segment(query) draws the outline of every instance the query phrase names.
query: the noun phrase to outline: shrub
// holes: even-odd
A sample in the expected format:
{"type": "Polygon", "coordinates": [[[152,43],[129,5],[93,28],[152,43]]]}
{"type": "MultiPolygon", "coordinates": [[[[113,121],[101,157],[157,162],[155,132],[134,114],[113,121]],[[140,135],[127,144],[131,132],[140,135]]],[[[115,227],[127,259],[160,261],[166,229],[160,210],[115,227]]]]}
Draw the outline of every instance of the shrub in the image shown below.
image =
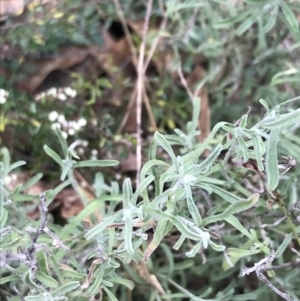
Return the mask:
{"type": "Polygon", "coordinates": [[[277,300],[278,295],[287,300],[299,300],[299,259],[300,237],[298,194],[299,170],[296,163],[299,159],[300,142],[297,135],[300,125],[300,109],[291,109],[299,98],[295,98],[270,109],[265,100],[260,101],[267,113],[254,125],[248,126],[248,113],[244,114],[235,124],[224,122],[217,123],[208,138],[199,144],[197,127],[200,108],[199,98],[194,101],[193,121],[187,123],[186,132],[176,129],[174,135],[163,135],[156,132],[150,147],[148,160],[143,166],[140,176],[140,185],[134,190],[130,178],[124,180],[122,190],[117,183],[105,184],[100,172],[96,176],[95,182],[96,200],[87,201],[72,172],[77,168],[113,166],[118,163],[113,160],[97,160],[81,161],[62,135],[59,129],[55,130],[60,143],[62,156],[45,144],[44,150],[61,168],[61,182],[55,189],[46,191],[40,195],[30,195],[23,192],[41,178],[41,173],[10,191],[5,183],[12,170],[19,169],[25,162],[21,161],[11,164],[8,151],[3,147],[0,167],[1,243],[1,280],[2,290],[9,300],[135,300],[248,300],[277,300]],[[66,225],[53,224],[47,213],[49,204],[53,201],[58,192],[71,184],[86,207],[78,215],[70,219],[66,225]],[[33,221],[26,218],[26,211],[34,204],[39,205],[40,221],[33,221]],[[163,159],[157,156],[158,147],[168,154],[169,159],[163,159]],[[180,146],[180,151],[175,153],[174,145],[180,146]],[[209,150],[209,156],[204,156],[204,150],[209,150]],[[247,276],[253,272],[257,274],[253,277],[247,276]],[[132,296],[129,291],[135,288],[132,296]]]}

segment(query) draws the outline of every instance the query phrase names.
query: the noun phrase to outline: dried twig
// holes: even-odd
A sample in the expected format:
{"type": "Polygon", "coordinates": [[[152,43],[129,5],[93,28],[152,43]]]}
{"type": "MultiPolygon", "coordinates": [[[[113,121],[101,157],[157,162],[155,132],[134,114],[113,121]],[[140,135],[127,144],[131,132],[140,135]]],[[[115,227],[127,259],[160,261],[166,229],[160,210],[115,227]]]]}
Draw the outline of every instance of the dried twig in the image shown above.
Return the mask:
{"type": "Polygon", "coordinates": [[[263,273],[267,271],[285,268],[291,266],[299,266],[300,262],[294,262],[273,267],[271,265],[275,258],[275,253],[272,249],[271,254],[271,255],[263,259],[254,265],[252,268],[242,267],[241,272],[241,276],[249,275],[251,273],[255,271],[258,278],[259,279],[267,284],[269,288],[273,290],[276,293],[283,298],[288,301],[293,301],[293,299],[287,294],[282,292],[271,283],[268,279],[263,273]]]}
{"type": "Polygon", "coordinates": [[[139,57],[137,72],[138,76],[137,81],[137,104],[136,102],[137,110],[137,114],[136,118],[137,124],[137,142],[136,153],[137,159],[136,157],[137,163],[137,176],[136,180],[138,188],[139,184],[140,178],[140,173],[142,161],[142,152],[141,154],[142,146],[142,140],[141,136],[142,132],[141,128],[142,106],[142,102],[144,86],[144,62],[145,52],[146,38],[148,30],[150,17],[151,13],[153,0],[148,0],[147,7],[144,24],[143,30],[142,41],[140,46],[139,57]]]}
{"type": "Polygon", "coordinates": [[[135,47],[130,33],[128,27],[127,22],[125,17],[120,3],[119,0],[113,0],[115,6],[117,11],[118,16],[121,22],[122,27],[125,34],[125,37],[129,45],[132,55],[132,60],[135,67],[137,68],[138,64],[137,56],[137,52],[135,47]]]}
{"type": "Polygon", "coordinates": [[[194,100],[194,96],[190,89],[186,80],[183,74],[181,66],[180,65],[177,71],[180,78],[182,84],[186,90],[187,94],[188,94],[191,101],[193,102],[194,100]]]}
{"type": "MultiPolygon", "coordinates": [[[[58,246],[66,250],[70,250],[69,249],[50,229],[46,227],[48,209],[47,206],[47,202],[46,198],[44,194],[41,194],[40,197],[39,212],[40,210],[40,221],[41,219],[40,225],[38,229],[36,229],[32,227],[27,227],[26,232],[31,233],[35,233],[34,237],[31,241],[31,246],[27,248],[24,252],[26,256],[27,262],[31,269],[35,269],[36,267],[36,260],[33,254],[37,251],[41,249],[45,249],[45,245],[43,244],[37,244],[37,241],[39,237],[43,232],[47,234],[51,237],[53,238],[55,246],[58,246]]],[[[31,238],[30,234],[29,237],[31,238]]]]}
{"type": "MultiPolygon", "coordinates": [[[[158,35],[154,41],[153,42],[149,51],[147,55],[147,57],[144,64],[144,71],[145,73],[151,60],[157,47],[161,37],[160,37],[159,33],[158,35]]],[[[163,7],[163,3],[160,3],[160,8],[162,12],[163,16],[163,19],[160,26],[158,33],[162,32],[165,28],[167,23],[167,16],[166,12],[165,12],[163,7]]]]}

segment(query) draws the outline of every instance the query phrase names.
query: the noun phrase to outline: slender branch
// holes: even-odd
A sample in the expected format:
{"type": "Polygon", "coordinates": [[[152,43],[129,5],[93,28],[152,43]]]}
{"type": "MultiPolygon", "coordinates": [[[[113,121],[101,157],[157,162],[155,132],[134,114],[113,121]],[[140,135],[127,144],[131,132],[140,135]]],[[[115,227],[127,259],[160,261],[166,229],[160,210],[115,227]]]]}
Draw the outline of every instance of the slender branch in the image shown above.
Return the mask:
{"type": "Polygon", "coordinates": [[[241,272],[241,276],[249,275],[251,273],[255,271],[258,278],[260,280],[266,283],[267,286],[271,289],[277,294],[283,298],[288,301],[294,301],[288,294],[284,293],[274,286],[263,273],[267,271],[279,269],[284,268],[291,266],[299,266],[300,262],[292,262],[272,267],[271,265],[275,258],[275,254],[274,250],[271,250],[271,254],[257,263],[255,263],[253,267],[249,268],[245,267],[242,267],[241,272]]]}
{"type": "Polygon", "coordinates": [[[147,56],[144,66],[144,72],[146,71],[151,60],[153,56],[159,42],[161,37],[160,37],[159,33],[163,31],[165,28],[168,20],[167,15],[163,8],[163,4],[161,2],[160,6],[161,6],[160,8],[162,11],[164,18],[163,16],[163,20],[161,23],[158,33],[158,35],[152,44],[147,56]]]}
{"type": "Polygon", "coordinates": [[[182,84],[186,90],[186,91],[189,96],[189,97],[193,103],[194,97],[194,96],[190,89],[186,80],[183,74],[181,66],[180,66],[177,71],[180,78],[182,84]]]}
{"type": "Polygon", "coordinates": [[[137,72],[138,76],[137,81],[137,104],[136,102],[137,110],[136,122],[137,124],[137,143],[136,152],[137,172],[137,176],[136,180],[137,184],[137,188],[139,186],[140,178],[140,173],[142,162],[142,152],[141,154],[142,146],[142,140],[141,136],[142,132],[141,129],[142,107],[142,102],[144,86],[144,60],[145,54],[146,38],[149,26],[149,22],[152,9],[153,0],[148,0],[147,7],[144,24],[143,30],[142,41],[140,46],[139,57],[137,72]]]}
{"type": "Polygon", "coordinates": [[[137,56],[137,52],[135,47],[130,33],[128,27],[126,19],[120,3],[119,0],[113,0],[115,6],[117,11],[118,16],[121,22],[123,30],[125,34],[126,39],[129,45],[132,55],[132,60],[135,67],[137,68],[138,64],[137,56]]]}
{"type": "Polygon", "coordinates": [[[263,270],[266,271],[277,270],[286,268],[291,267],[300,267],[300,261],[294,261],[290,262],[279,265],[268,267],[267,267],[263,270]]]}

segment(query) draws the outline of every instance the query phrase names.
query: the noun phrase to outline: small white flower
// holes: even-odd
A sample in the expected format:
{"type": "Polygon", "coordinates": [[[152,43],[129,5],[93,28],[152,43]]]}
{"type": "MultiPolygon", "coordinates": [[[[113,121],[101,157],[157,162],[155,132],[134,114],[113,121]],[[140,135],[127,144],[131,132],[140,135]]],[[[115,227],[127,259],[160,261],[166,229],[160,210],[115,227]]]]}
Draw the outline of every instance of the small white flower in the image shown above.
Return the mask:
{"type": "Polygon", "coordinates": [[[63,131],[61,132],[63,137],[66,139],[67,139],[68,135],[66,132],[63,131]]]}
{"type": "Polygon", "coordinates": [[[84,149],[81,147],[80,146],[77,150],[77,152],[79,155],[83,155],[84,153],[84,149]]]}
{"type": "Polygon", "coordinates": [[[69,129],[70,128],[74,128],[74,125],[76,127],[77,122],[73,121],[69,121],[68,124],[69,129]]]}
{"type": "Polygon", "coordinates": [[[0,104],[2,104],[6,103],[7,99],[8,95],[9,97],[9,92],[3,89],[0,89],[0,104]]]}
{"type": "Polygon", "coordinates": [[[58,95],[57,94],[57,89],[53,87],[54,88],[50,88],[47,92],[47,95],[54,96],[58,95]]]}
{"type": "Polygon", "coordinates": [[[63,93],[58,93],[57,98],[62,101],[66,101],[67,100],[67,96],[63,93]]]}
{"type": "Polygon", "coordinates": [[[87,122],[88,121],[84,118],[81,118],[78,120],[78,124],[82,127],[86,126],[87,122]]]}
{"type": "Polygon", "coordinates": [[[9,176],[6,176],[5,181],[6,184],[9,184],[12,180],[13,179],[9,176]]]}
{"type": "Polygon", "coordinates": [[[77,95],[77,91],[76,90],[71,88],[72,87],[67,87],[64,89],[64,93],[71,97],[75,97],[77,95]]]}
{"type": "Polygon", "coordinates": [[[6,98],[9,94],[9,92],[3,89],[0,89],[0,96],[6,96],[6,98]]]}
{"type": "Polygon", "coordinates": [[[56,111],[53,111],[49,113],[48,117],[49,121],[53,122],[56,121],[59,115],[58,114],[56,111]]]}
{"type": "Polygon", "coordinates": [[[74,122],[73,127],[76,131],[80,130],[81,127],[80,126],[78,122],[74,122]]]}
{"type": "Polygon", "coordinates": [[[85,140],[83,141],[82,142],[83,147],[87,147],[88,145],[88,141],[85,140]]]}
{"type": "Polygon", "coordinates": [[[75,130],[72,128],[71,127],[68,131],[68,133],[71,137],[72,136],[75,134],[75,130]]]}
{"type": "Polygon", "coordinates": [[[63,115],[59,115],[57,119],[59,123],[64,124],[62,123],[66,122],[65,116],[63,115]]]}
{"type": "Polygon", "coordinates": [[[154,187],[153,185],[149,185],[148,187],[148,191],[153,191],[154,187]]]}
{"type": "Polygon", "coordinates": [[[51,127],[54,131],[56,128],[61,129],[61,124],[57,122],[55,124],[54,122],[51,126],[51,127]]]}
{"type": "Polygon", "coordinates": [[[1,95],[0,96],[0,104],[2,104],[6,103],[6,99],[7,101],[6,97],[5,97],[1,95]]]}
{"type": "Polygon", "coordinates": [[[93,156],[97,156],[98,152],[98,150],[94,149],[91,151],[91,153],[93,156]]]}
{"type": "Polygon", "coordinates": [[[120,180],[121,178],[121,174],[116,174],[115,176],[116,180],[120,180]]]}

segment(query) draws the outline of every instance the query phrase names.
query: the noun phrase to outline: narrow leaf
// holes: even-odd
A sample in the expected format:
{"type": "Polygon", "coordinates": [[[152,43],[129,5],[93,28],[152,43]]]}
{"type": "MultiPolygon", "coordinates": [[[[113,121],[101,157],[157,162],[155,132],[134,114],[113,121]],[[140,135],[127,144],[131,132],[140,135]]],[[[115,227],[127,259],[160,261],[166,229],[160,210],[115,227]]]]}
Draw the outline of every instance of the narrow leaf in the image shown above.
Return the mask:
{"type": "Polygon", "coordinates": [[[292,29],[292,30],[297,31],[299,30],[299,24],[295,16],[289,7],[284,1],[280,1],[280,5],[286,18],[292,29]]]}
{"type": "Polygon", "coordinates": [[[268,140],[267,139],[266,152],[266,163],[267,183],[267,187],[269,191],[274,191],[276,188],[279,182],[279,173],[278,164],[277,147],[278,141],[279,143],[280,128],[278,129],[272,129],[268,140]]]}
{"type": "Polygon", "coordinates": [[[44,149],[47,154],[55,161],[63,168],[65,164],[64,165],[63,161],[58,154],[46,145],[44,145],[44,149]]]}
{"type": "Polygon", "coordinates": [[[257,202],[259,198],[259,194],[255,193],[251,197],[244,201],[238,202],[231,205],[222,213],[217,215],[206,217],[208,218],[203,219],[203,221],[202,226],[206,226],[208,224],[223,220],[227,218],[236,213],[244,211],[252,207],[257,202]]]}
{"type": "Polygon", "coordinates": [[[119,164],[120,163],[116,160],[88,160],[84,161],[77,162],[74,164],[74,168],[89,167],[104,167],[115,166],[119,164]]]}
{"type": "Polygon", "coordinates": [[[164,149],[169,155],[170,156],[175,167],[178,172],[178,163],[175,155],[172,148],[169,143],[164,136],[157,132],[155,132],[154,136],[156,140],[164,149]]]}

